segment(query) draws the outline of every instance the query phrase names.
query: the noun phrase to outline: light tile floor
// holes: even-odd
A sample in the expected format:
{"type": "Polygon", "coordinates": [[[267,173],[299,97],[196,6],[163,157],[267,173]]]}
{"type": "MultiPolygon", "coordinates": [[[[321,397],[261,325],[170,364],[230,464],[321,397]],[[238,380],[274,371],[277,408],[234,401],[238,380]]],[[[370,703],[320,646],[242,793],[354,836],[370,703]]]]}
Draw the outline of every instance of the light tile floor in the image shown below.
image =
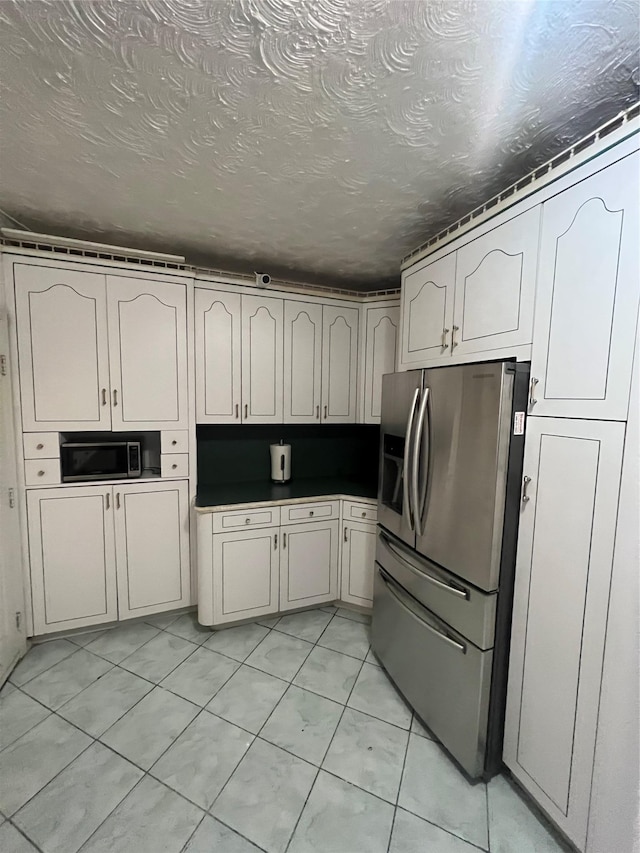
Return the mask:
{"type": "Polygon", "coordinates": [[[477,849],[499,853],[557,853],[563,849],[503,776],[484,784],[470,785],[401,699],[371,652],[367,617],[330,607],[214,632],[199,627],[193,614],[165,615],[107,630],[34,645],[0,693],[0,850],[7,853],[117,853],[407,853],[471,853],[477,849]]]}

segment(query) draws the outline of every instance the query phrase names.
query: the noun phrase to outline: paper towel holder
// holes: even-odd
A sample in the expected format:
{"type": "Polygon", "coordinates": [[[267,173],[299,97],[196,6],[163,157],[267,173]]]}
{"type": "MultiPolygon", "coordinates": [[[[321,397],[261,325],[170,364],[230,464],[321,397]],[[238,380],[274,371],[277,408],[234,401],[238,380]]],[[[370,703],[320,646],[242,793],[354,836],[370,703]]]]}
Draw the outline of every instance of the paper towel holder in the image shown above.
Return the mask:
{"type": "Polygon", "coordinates": [[[290,481],[291,477],[291,445],[285,444],[282,438],[278,444],[270,444],[271,466],[271,481],[278,484],[284,484],[290,481]]]}

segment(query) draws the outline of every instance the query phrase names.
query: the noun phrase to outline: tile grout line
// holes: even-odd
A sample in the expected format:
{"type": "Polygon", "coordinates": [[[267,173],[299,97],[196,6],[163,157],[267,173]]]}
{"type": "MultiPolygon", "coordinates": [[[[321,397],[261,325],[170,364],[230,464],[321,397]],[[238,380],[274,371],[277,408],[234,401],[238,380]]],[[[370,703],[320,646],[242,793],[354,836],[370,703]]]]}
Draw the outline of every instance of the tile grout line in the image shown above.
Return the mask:
{"type": "Polygon", "coordinates": [[[387,848],[387,853],[390,851],[397,813],[402,785],[404,778],[405,769],[411,736],[411,728],[415,712],[412,711],[404,754],[402,766],[394,810],[392,819],[391,826],[387,848]]]}

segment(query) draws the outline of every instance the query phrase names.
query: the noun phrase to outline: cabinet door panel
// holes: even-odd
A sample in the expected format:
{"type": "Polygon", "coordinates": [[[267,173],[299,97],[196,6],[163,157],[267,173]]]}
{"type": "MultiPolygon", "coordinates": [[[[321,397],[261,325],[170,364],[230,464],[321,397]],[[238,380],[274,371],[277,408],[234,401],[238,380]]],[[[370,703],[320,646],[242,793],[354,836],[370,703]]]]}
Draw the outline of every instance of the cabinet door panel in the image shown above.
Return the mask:
{"type": "Polygon", "coordinates": [[[368,607],[372,607],[373,597],[374,568],[376,544],[376,527],[370,524],[358,523],[349,523],[344,525],[342,556],[341,600],[368,607]]]}
{"type": "Polygon", "coordinates": [[[188,427],[186,348],[186,293],[184,285],[112,276],[107,276],[110,364],[112,384],[112,422],[114,430],[141,429],[184,429],[188,427]]]}
{"type": "Polygon", "coordinates": [[[357,385],[358,325],[359,313],[358,308],[339,308],[331,306],[323,306],[322,377],[322,421],[326,423],[354,423],[356,419],[357,385]]]}
{"type": "Polygon", "coordinates": [[[196,288],[195,293],[196,396],[196,418],[198,423],[239,423],[241,399],[241,295],[196,288]]]}
{"type": "Polygon", "coordinates": [[[624,428],[623,424],[560,419],[528,418],[524,473],[532,478],[528,486],[529,501],[523,505],[519,532],[504,757],[513,774],[579,847],[584,848],[594,752],[600,682],[615,529],[624,428]]]}
{"type": "Polygon", "coordinates": [[[280,563],[280,609],[285,610],[303,607],[335,600],[337,596],[337,578],[339,521],[313,522],[281,527],[282,541],[280,563]]]}
{"type": "Polygon", "coordinates": [[[270,528],[261,530],[213,535],[213,602],[214,624],[220,624],[263,615],[278,611],[278,551],[276,537],[280,528],[270,528]]]}
{"type": "Polygon", "coordinates": [[[111,423],[110,408],[108,404],[109,382],[105,280],[104,275],[54,268],[16,264],[15,269],[16,305],[23,426],[24,431],[57,431],[69,429],[109,429],[111,423]]]}
{"type": "Polygon", "coordinates": [[[381,413],[382,375],[394,372],[396,356],[400,307],[387,307],[385,308],[366,308],[366,317],[365,383],[364,392],[364,405],[363,420],[367,423],[380,423],[381,413]]]}
{"type": "Polygon", "coordinates": [[[190,604],[190,583],[188,529],[188,488],[186,482],[175,482],[164,485],[145,483],[130,484],[114,487],[114,512],[116,537],[119,617],[124,619],[177,608],[190,604]]]}
{"type": "Polygon", "coordinates": [[[320,416],[322,337],[322,305],[298,302],[286,300],[284,304],[284,423],[308,423],[319,422],[320,416]]]}
{"type": "Polygon", "coordinates": [[[541,207],[540,205],[496,227],[460,248],[457,254],[454,321],[456,328],[454,338],[454,354],[461,355],[532,343],[534,303],[541,207]]]}
{"type": "Polygon", "coordinates": [[[638,209],[639,159],[636,152],[554,197],[544,204],[543,212],[534,341],[532,356],[532,375],[538,380],[533,411],[536,415],[554,415],[600,419],[623,420],[627,415],[633,350],[640,292],[639,254],[637,247],[639,228],[638,209]]]}
{"type": "Polygon", "coordinates": [[[279,299],[248,296],[242,296],[242,392],[243,402],[242,421],[248,423],[282,423],[283,414],[283,300],[279,299]]]}
{"type": "Polygon", "coordinates": [[[456,254],[454,252],[416,270],[410,268],[402,276],[401,313],[401,344],[399,361],[401,366],[415,367],[426,361],[440,358],[447,359],[450,354],[450,335],[453,323],[454,295],[456,264],[456,254]]]}
{"type": "Polygon", "coordinates": [[[112,491],[110,486],[32,490],[27,492],[27,504],[34,629],[36,635],[117,620],[112,491]]]}

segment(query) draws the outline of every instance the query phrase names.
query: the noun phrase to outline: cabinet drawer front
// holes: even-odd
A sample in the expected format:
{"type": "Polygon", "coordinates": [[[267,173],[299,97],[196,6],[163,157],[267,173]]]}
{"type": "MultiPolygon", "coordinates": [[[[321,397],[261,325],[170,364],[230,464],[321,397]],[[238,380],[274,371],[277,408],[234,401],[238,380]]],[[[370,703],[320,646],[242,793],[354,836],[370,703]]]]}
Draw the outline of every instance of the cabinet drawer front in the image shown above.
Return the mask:
{"type": "Polygon", "coordinates": [[[189,434],[187,430],[177,430],[173,431],[161,431],[161,454],[177,454],[188,453],[189,447],[189,434]]]}
{"type": "Polygon", "coordinates": [[[277,526],[280,522],[280,507],[266,507],[266,508],[218,513],[214,513],[213,518],[213,532],[215,533],[243,528],[249,529],[270,526],[277,526]]]}
{"type": "Polygon", "coordinates": [[[161,454],[161,477],[187,477],[189,474],[189,456],[186,454],[161,454]]]}
{"type": "Polygon", "coordinates": [[[60,455],[59,433],[25,433],[23,436],[24,453],[25,459],[52,459],[60,455]]]}
{"type": "Polygon", "coordinates": [[[303,505],[286,506],[282,508],[282,524],[316,520],[322,520],[337,519],[339,515],[338,501],[329,501],[324,503],[302,504],[303,505]]]}
{"type": "Polygon", "coordinates": [[[377,507],[368,504],[351,502],[345,502],[343,516],[344,520],[350,520],[362,522],[370,521],[374,523],[377,522],[377,507]]]}
{"type": "Polygon", "coordinates": [[[34,459],[25,461],[25,482],[26,486],[34,486],[54,484],[58,484],[61,482],[60,465],[60,461],[58,457],[53,459],[34,459]]]}

